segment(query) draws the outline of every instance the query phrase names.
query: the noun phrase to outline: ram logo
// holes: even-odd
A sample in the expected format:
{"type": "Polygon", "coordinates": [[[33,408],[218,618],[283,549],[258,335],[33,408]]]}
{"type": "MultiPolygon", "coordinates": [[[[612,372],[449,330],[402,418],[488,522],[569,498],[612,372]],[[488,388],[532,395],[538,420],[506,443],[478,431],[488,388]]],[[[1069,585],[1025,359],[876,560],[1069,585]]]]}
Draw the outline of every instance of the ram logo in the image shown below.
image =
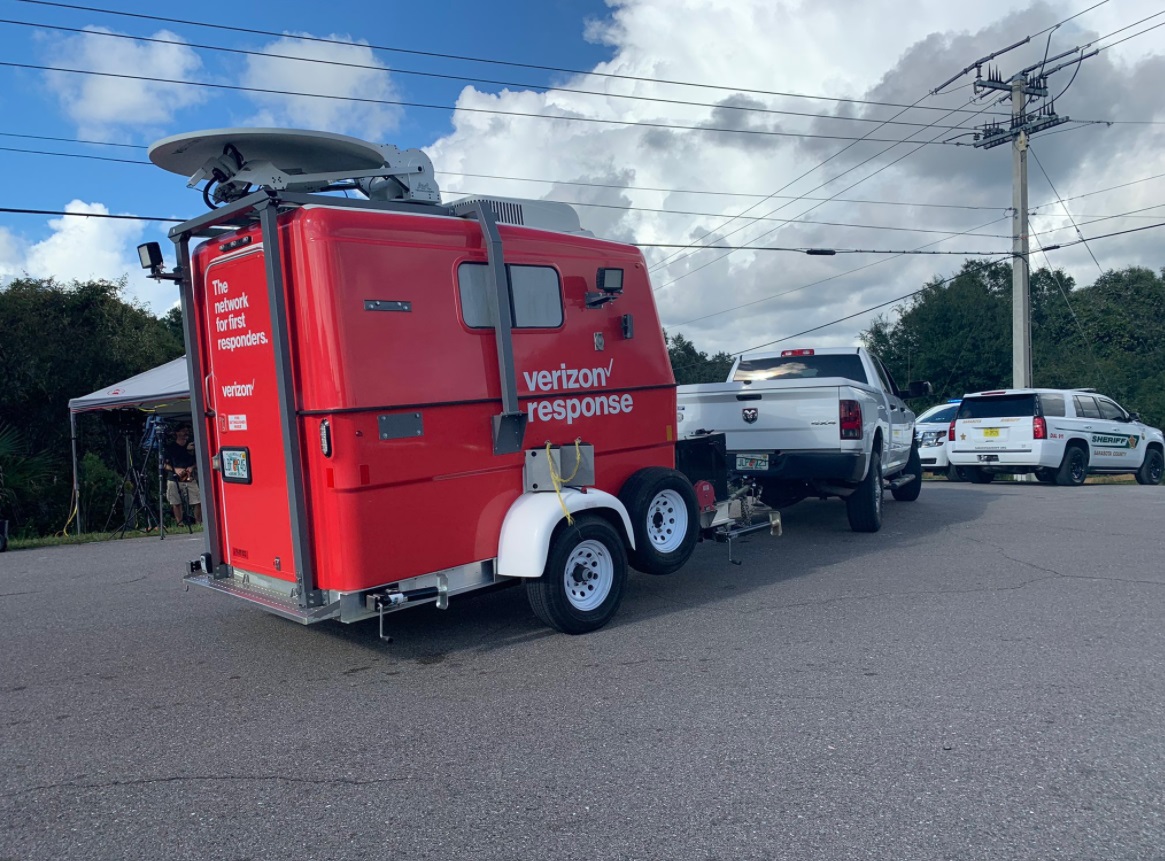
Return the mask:
{"type": "Polygon", "coordinates": [[[747,423],[751,424],[757,422],[759,415],[758,408],[742,408],[742,414],[743,420],[747,423]]]}

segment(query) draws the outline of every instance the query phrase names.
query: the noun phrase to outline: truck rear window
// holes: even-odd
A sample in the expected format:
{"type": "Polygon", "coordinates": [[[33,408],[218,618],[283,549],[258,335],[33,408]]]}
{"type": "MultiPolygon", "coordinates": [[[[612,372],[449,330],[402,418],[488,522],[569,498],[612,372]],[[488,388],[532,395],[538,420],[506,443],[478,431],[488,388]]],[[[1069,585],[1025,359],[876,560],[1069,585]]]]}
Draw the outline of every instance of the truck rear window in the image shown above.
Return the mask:
{"type": "Polygon", "coordinates": [[[869,383],[859,356],[854,354],[801,356],[748,359],[742,359],[733,377],[733,381],[750,381],[774,379],[794,379],[839,377],[862,383],[869,383]]]}
{"type": "Polygon", "coordinates": [[[1016,394],[974,398],[965,398],[960,407],[957,418],[963,419],[1013,417],[1030,417],[1035,415],[1035,394],[1016,394]]]}

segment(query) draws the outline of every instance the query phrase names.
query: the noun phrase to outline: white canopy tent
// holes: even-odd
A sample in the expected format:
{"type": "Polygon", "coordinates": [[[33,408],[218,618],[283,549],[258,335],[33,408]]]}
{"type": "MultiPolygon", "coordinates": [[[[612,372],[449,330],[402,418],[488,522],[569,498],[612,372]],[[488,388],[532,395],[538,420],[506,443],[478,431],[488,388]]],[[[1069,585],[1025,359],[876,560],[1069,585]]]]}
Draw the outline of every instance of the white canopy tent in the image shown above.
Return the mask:
{"type": "Polygon", "coordinates": [[[186,357],[184,356],[85,396],[71,399],[68,403],[71,414],[95,410],[136,407],[164,414],[189,414],[189,382],[186,357]]]}
{"type": "Polygon", "coordinates": [[[162,416],[181,416],[190,414],[190,396],[187,360],[184,356],[84,396],[69,400],[73,469],[73,485],[74,503],[79,505],[79,471],[77,445],[76,418],[78,414],[95,411],[134,408],[162,416]]]}

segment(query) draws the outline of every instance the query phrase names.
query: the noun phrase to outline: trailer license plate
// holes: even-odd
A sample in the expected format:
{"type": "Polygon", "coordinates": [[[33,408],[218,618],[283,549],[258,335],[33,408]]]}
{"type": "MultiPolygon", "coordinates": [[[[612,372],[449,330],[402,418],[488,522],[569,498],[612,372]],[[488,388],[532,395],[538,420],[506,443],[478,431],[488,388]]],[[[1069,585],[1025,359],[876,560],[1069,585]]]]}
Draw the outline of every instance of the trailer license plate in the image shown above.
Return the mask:
{"type": "Polygon", "coordinates": [[[984,438],[999,438],[1000,434],[1000,428],[984,428],[982,432],[984,438]]]}
{"type": "Polygon", "coordinates": [[[221,466],[224,481],[238,483],[251,484],[251,477],[249,455],[249,448],[224,448],[220,450],[221,466]]]}
{"type": "Polygon", "coordinates": [[[768,470],[769,459],[767,454],[738,454],[736,458],[736,468],[739,470],[768,470]]]}

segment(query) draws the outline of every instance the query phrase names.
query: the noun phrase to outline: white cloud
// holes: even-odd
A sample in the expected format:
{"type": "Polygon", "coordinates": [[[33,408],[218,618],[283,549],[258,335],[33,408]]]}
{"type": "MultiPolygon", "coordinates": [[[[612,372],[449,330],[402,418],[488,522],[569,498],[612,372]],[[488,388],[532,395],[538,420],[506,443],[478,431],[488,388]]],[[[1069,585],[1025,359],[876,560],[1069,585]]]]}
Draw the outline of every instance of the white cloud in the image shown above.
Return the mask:
{"type": "MultiPolygon", "coordinates": [[[[649,187],[710,192],[782,193],[991,207],[983,211],[773,200],[763,202],[748,215],[954,231],[971,230],[1002,215],[1011,203],[1008,149],[928,147],[888,168],[889,162],[910,150],[904,144],[839,177],[889,144],[861,143],[798,180],[844,147],[846,142],[579,123],[456,111],[452,132],[427,148],[437,171],[557,180],[555,185],[438,175],[445,190],[709,213],[705,216],[578,207],[585,226],[604,235],[646,243],[691,243],[710,231],[725,244],[911,249],[942,239],[940,235],[807,224],[787,225],[770,234],[777,223],[725,221],[758,201],[754,198],[636,190],[649,187]],[[572,181],[618,186],[603,192],[565,184],[572,181]]],[[[928,2],[788,2],[612,0],[608,19],[586,22],[585,37],[614,50],[598,72],[665,80],[731,84],[734,89],[709,89],[581,75],[563,86],[605,92],[606,98],[562,92],[462,90],[457,107],[584,116],[612,120],[861,136],[875,125],[733,110],[731,105],[876,118],[891,118],[898,110],[764,95],[749,90],[840,95],[910,104],[976,58],[1068,16],[1061,6],[993,0],[972,7],[928,2]],[[720,104],[719,108],[617,99],[616,94],[720,104]]],[[[700,349],[735,351],[820,325],[917,289],[929,278],[954,274],[962,257],[808,256],[774,252],[676,252],[646,248],[663,322],[693,339],[700,349]]],[[[1165,148],[1152,128],[1133,126],[1111,131],[1083,130],[1037,139],[1035,146],[1063,196],[1165,171],[1165,148]]],[[[1087,61],[1059,110],[1074,117],[1150,120],[1165,112],[1165,97],[1158,86],[1162,30],[1087,61]]],[[[1102,7],[1056,30],[1051,46],[1053,54],[1158,11],[1150,2],[1131,0],[1118,10],[1102,7]]],[[[1105,266],[1162,265],[1151,238],[1114,245],[1105,266]]],[[[817,344],[852,343],[874,315],[868,314],[803,338],[817,344]]],[[[1098,274],[1085,249],[1073,248],[1052,259],[1086,285],[1098,274]]],[[[954,237],[931,247],[935,250],[1011,250],[1008,238],[954,237]]],[[[998,60],[1006,71],[1041,59],[1045,36],[998,60]]],[[[1107,213],[1131,210],[1162,189],[1148,186],[1110,198],[1107,213]]],[[[1032,204],[1055,199],[1033,162],[1030,183],[1032,204]]],[[[917,129],[885,125],[873,137],[900,139],[917,129]]],[[[929,124],[943,115],[914,109],[898,119],[929,124]]],[[[963,105],[971,91],[965,88],[937,104],[963,105]]],[[[1011,235],[1006,219],[978,232],[1011,235]]],[[[1139,223],[1115,220],[1097,226],[1116,230],[1139,223]]],[[[1054,78],[1057,91],[1073,73],[1070,68],[1054,78]]]]}
{"type": "Polygon", "coordinates": [[[0,231],[0,282],[24,275],[39,278],[53,278],[59,282],[96,279],[112,281],[126,280],[125,298],[140,302],[157,315],[164,314],[174,303],[174,287],[168,283],[159,284],[145,277],[134,250],[145,232],[145,225],[139,221],[78,217],[82,214],[109,215],[106,205],[73,200],[64,207],[64,211],[78,214],[51,219],[46,223],[51,233],[40,241],[26,242],[6,231],[0,231]]]}
{"type": "MultiPolygon", "coordinates": [[[[248,56],[243,82],[245,86],[282,91],[377,100],[393,100],[399,98],[388,70],[367,45],[342,36],[333,35],[325,38],[347,42],[342,44],[309,41],[290,35],[265,46],[262,50],[269,54],[323,62],[248,56]]],[[[383,142],[384,135],[397,127],[401,114],[400,107],[328,98],[252,93],[247,96],[261,109],[244,124],[258,126],[287,126],[350,134],[383,142]]]]}
{"type": "MultiPolygon", "coordinates": [[[[160,79],[187,80],[196,78],[203,64],[197,53],[186,45],[140,42],[100,35],[114,31],[99,27],[87,27],[87,33],[53,41],[49,52],[53,65],[120,75],[140,76],[144,79],[45,71],[46,83],[82,137],[114,141],[125,129],[140,129],[152,132],[167,126],[176,112],[204,101],[207,95],[197,87],[163,83],[160,79]]],[[[165,29],[154,34],[153,38],[181,43],[181,38],[165,29]]]]}

